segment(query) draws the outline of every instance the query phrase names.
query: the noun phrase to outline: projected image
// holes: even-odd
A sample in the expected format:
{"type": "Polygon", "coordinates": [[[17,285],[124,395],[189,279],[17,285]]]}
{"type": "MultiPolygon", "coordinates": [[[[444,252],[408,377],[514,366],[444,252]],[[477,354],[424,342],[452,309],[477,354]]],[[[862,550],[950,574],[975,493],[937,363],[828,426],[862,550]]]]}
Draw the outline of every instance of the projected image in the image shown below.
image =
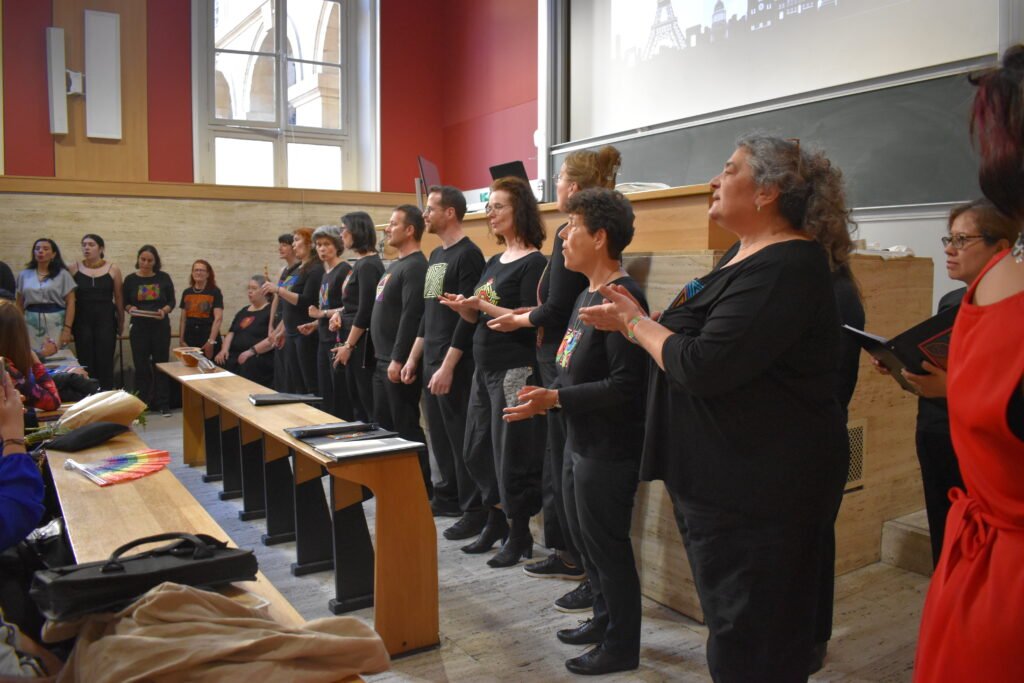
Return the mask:
{"type": "Polygon", "coordinates": [[[744,106],[773,99],[988,54],[996,51],[996,3],[966,3],[961,0],[573,0],[571,4],[570,135],[576,140],[744,106]]]}

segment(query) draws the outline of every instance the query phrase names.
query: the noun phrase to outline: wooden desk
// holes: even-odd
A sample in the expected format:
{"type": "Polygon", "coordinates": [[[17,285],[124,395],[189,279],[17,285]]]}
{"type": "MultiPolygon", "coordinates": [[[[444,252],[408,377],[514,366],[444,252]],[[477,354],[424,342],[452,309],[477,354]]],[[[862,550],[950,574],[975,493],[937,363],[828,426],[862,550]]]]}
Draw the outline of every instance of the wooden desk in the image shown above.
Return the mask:
{"type": "MultiPolygon", "coordinates": [[[[47,455],[74,554],[78,562],[88,562],[106,559],[118,547],[138,538],[172,531],[206,534],[221,540],[231,540],[227,534],[169,470],[164,470],[131,482],[105,487],[98,486],[79,473],[64,469],[64,461],[70,457],[81,463],[95,462],[107,457],[148,447],[134,432],[127,432],[100,446],[76,453],[68,453],[50,450],[47,455]]],[[[296,627],[304,625],[305,620],[260,572],[255,582],[242,582],[237,585],[269,600],[271,616],[281,624],[296,627]]]]}
{"type": "MultiPolygon", "coordinates": [[[[237,376],[192,380],[183,379],[201,373],[178,362],[157,364],[159,369],[179,381],[182,387],[185,422],[197,426],[191,448],[205,448],[205,433],[201,426],[209,413],[216,409],[224,421],[232,424],[237,421],[242,443],[243,502],[247,499],[248,483],[255,485],[255,477],[244,473],[252,468],[254,448],[245,449],[259,434],[263,445],[261,457],[264,462],[265,508],[269,523],[280,504],[270,493],[273,480],[280,480],[280,471],[268,476],[268,468],[287,461],[288,453],[294,454],[294,483],[295,535],[299,553],[310,540],[304,537],[308,520],[316,524],[317,515],[305,516],[325,470],[331,477],[335,575],[353,569],[358,575],[359,559],[349,557],[364,551],[359,539],[365,529],[365,519],[359,529],[364,485],[376,496],[376,556],[373,565],[374,625],[392,656],[439,645],[439,636],[436,532],[415,451],[360,460],[336,462],[315,452],[312,448],[282,431],[286,427],[336,421],[328,414],[303,404],[255,407],[248,400],[249,393],[267,393],[271,390],[237,376]]],[[[339,596],[331,607],[343,609],[345,581],[337,580],[339,596]]],[[[186,453],[187,462],[202,462],[204,453],[186,453]]]]}

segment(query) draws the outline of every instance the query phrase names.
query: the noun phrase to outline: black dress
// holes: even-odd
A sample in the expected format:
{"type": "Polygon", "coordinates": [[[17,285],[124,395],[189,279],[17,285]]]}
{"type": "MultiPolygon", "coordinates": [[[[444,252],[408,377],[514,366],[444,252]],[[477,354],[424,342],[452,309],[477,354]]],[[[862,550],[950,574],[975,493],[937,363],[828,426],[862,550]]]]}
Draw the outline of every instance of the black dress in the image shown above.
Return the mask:
{"type": "Polygon", "coordinates": [[[114,389],[114,356],[117,333],[117,323],[114,299],[114,281],[109,271],[97,277],[86,275],[79,269],[73,276],[77,285],[76,294],[76,314],[72,329],[78,359],[92,377],[98,380],[103,390],[114,389]]]}
{"type": "Polygon", "coordinates": [[[846,480],[840,466],[848,445],[836,391],[839,354],[839,322],[826,253],[816,242],[795,240],[771,245],[736,264],[724,261],[711,273],[688,284],[660,320],[673,334],[663,345],[664,372],[654,367],[650,383],[641,478],[664,480],[671,496],[709,629],[708,665],[715,680],[805,680],[814,638],[823,527],[832,523],[834,492],[846,480]]]}

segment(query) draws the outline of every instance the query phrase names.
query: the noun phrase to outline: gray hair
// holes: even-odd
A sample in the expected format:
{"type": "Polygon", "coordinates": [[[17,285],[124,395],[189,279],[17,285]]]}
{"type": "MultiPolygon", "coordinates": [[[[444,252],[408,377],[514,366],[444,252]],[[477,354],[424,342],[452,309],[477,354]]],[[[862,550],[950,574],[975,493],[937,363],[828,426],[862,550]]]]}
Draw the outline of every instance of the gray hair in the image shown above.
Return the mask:
{"type": "Polygon", "coordinates": [[[313,247],[318,239],[328,239],[332,241],[339,255],[344,251],[344,244],[341,238],[341,231],[339,227],[335,225],[323,225],[316,228],[312,235],[313,247]]]}
{"type": "Polygon", "coordinates": [[[250,276],[250,281],[256,282],[258,286],[261,286],[267,282],[267,278],[261,274],[259,274],[250,276]]]}
{"type": "Polygon", "coordinates": [[[820,152],[809,152],[801,148],[799,141],[755,134],[742,137],[735,143],[749,154],[747,161],[756,185],[762,188],[773,187],[778,191],[778,211],[794,228],[804,232],[820,243],[827,251],[832,269],[846,265],[852,248],[849,211],[846,206],[841,172],[820,152]]]}

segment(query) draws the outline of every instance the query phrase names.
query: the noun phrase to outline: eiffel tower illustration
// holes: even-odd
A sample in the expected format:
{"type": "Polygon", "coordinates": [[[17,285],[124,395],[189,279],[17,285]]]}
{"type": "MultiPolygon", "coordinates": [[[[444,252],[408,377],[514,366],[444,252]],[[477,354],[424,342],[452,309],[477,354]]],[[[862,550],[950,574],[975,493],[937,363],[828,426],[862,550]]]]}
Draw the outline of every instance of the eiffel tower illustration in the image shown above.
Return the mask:
{"type": "Polygon", "coordinates": [[[644,59],[649,59],[652,55],[655,47],[664,42],[668,43],[681,51],[685,46],[685,39],[680,29],[673,9],[671,0],[658,0],[658,4],[656,14],[644,52],[644,59]]]}

